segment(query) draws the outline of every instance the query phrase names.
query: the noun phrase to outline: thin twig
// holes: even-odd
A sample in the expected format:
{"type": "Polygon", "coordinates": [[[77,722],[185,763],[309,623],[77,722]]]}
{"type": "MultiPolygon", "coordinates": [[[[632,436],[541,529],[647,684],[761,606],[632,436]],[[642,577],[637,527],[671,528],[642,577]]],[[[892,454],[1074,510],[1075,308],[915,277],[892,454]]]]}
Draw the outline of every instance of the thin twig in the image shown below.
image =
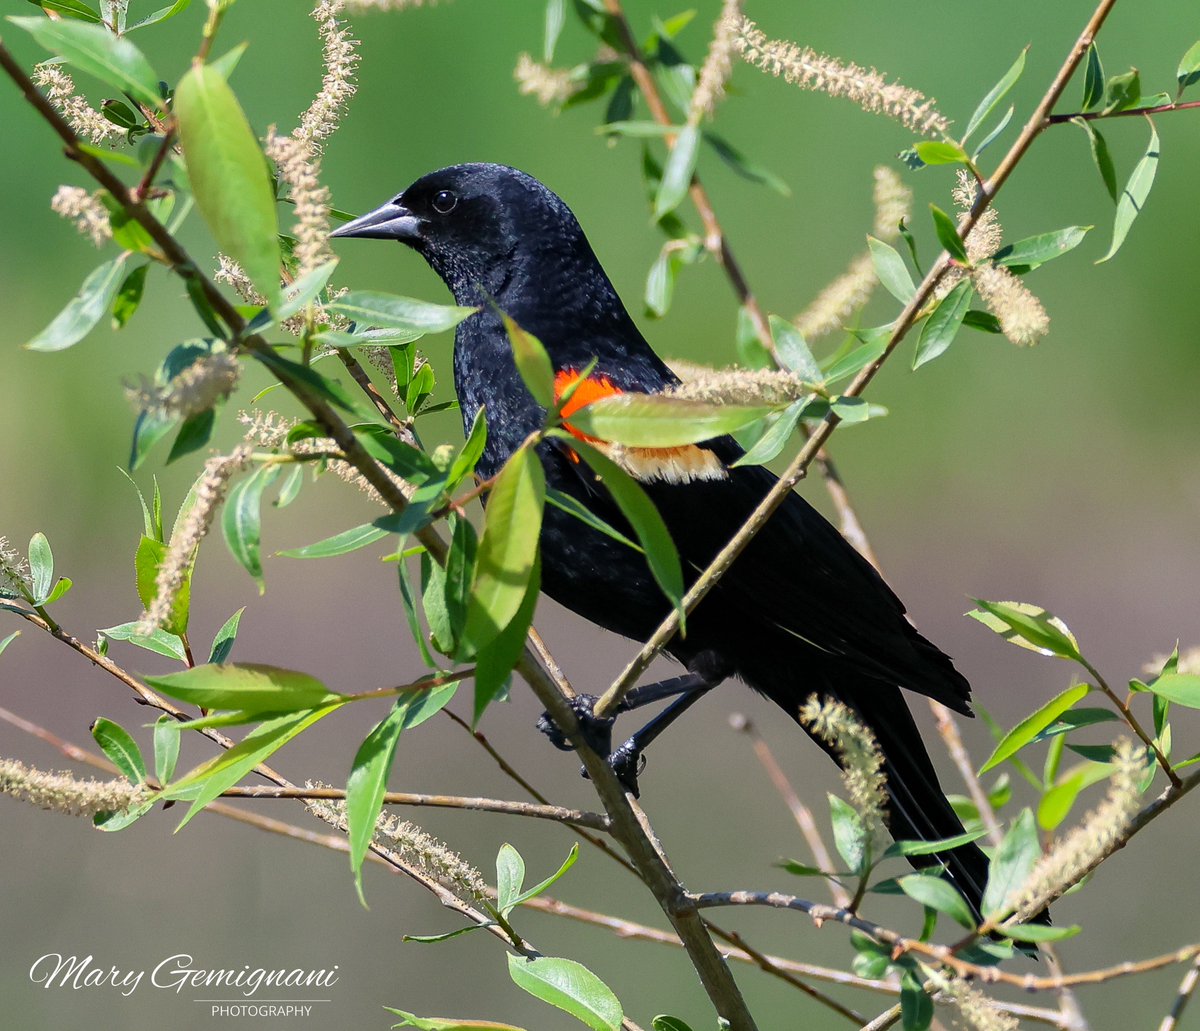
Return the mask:
{"type": "Polygon", "coordinates": [[[1121,117],[1161,114],[1181,110],[1200,108],[1200,101],[1169,103],[1148,108],[1136,108],[1113,112],[1076,112],[1051,115],[1047,120],[1049,125],[1063,124],[1078,119],[1089,121],[1104,120],[1121,117]]]}
{"type": "Polygon", "coordinates": [[[1200,980],[1200,956],[1198,956],[1183,978],[1170,1011],[1159,1026],[1158,1031],[1175,1031],[1179,1021],[1200,980]]]}
{"type": "Polygon", "coordinates": [[[1172,767],[1168,759],[1155,741],[1141,725],[1129,706],[1111,687],[1095,667],[1084,658],[1079,660],[1095,680],[1100,689],[1116,707],[1125,721],[1148,749],[1152,752],[1158,764],[1165,772],[1172,785],[1178,789],[1182,783],[1180,776],[1172,767]]]}
{"type": "MultiPolygon", "coordinates": [[[[609,822],[605,815],[562,807],[480,797],[476,797],[388,791],[383,796],[383,804],[461,809],[521,816],[546,820],[604,831],[608,830],[609,822]]],[[[230,788],[222,793],[223,797],[346,800],[346,790],[332,788],[244,786],[230,788]]]]}

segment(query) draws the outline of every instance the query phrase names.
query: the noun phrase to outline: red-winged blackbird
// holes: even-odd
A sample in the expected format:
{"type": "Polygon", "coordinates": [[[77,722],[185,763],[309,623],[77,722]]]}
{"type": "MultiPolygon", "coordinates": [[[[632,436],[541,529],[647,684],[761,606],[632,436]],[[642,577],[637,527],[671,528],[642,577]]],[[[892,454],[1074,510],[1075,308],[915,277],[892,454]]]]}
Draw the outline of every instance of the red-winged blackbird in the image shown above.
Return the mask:
{"type": "MultiPolygon", "coordinates": [[[[809,695],[831,696],[849,705],[874,732],[886,760],[889,829],[896,839],[938,840],[962,834],[964,828],[945,797],[900,689],[905,687],[969,716],[969,685],[948,657],[906,621],[904,606],[871,565],[815,510],[793,492],[689,618],[687,636],[674,638],[665,648],[690,674],[651,688],[634,702],[679,693],[668,720],[725,677],[737,677],[778,704],[794,720],[809,695]]],[[[570,208],[539,181],[520,171],[494,164],[464,164],[429,173],[374,211],[341,227],[334,236],[398,240],[418,252],[443,279],[459,304],[480,309],[457,327],[453,375],[466,427],[485,406],[489,436],[477,473],[489,478],[544,419],[544,412],[521,381],[497,307],[542,341],[557,371],[560,390],[594,361],[590,380],[570,401],[576,405],[616,391],[657,392],[680,381],[647,344],[615,292],[570,208]]],[[[762,467],[729,468],[743,452],[731,438],[721,437],[687,448],[626,450],[623,464],[641,480],[672,534],[688,577],[693,578],[731,537],[777,480],[762,467]]],[[[552,598],[601,627],[638,641],[648,639],[670,608],[641,555],[558,508],[547,506],[541,540],[542,588],[552,598]]],[[[576,498],[615,527],[627,525],[604,489],[565,445],[546,441],[539,449],[549,485],[576,498]]],[[[916,865],[942,864],[977,913],[989,865],[982,851],[970,844],[913,860],[916,865]]],[[[665,724],[661,717],[612,756],[619,773],[634,792],[640,748],[665,724]]]]}

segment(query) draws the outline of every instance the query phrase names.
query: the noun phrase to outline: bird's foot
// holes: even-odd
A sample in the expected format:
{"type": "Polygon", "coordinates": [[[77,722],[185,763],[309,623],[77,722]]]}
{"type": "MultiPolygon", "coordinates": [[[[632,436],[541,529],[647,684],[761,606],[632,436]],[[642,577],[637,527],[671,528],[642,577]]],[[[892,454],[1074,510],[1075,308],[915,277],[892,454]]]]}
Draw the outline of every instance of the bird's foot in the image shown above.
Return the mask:
{"type": "Polygon", "coordinates": [[[640,747],[634,739],[632,737],[609,756],[608,761],[619,781],[634,798],[641,797],[637,779],[645,766],[645,758],[640,747]]]}
{"type": "MultiPolygon", "coordinates": [[[[594,713],[597,696],[589,694],[580,694],[573,697],[569,703],[576,716],[582,734],[589,747],[599,755],[607,757],[612,753],[612,729],[615,723],[615,717],[597,717],[594,713]]],[[[554,721],[549,712],[543,712],[537,722],[538,729],[547,736],[555,747],[568,752],[574,748],[563,732],[554,721]]]]}

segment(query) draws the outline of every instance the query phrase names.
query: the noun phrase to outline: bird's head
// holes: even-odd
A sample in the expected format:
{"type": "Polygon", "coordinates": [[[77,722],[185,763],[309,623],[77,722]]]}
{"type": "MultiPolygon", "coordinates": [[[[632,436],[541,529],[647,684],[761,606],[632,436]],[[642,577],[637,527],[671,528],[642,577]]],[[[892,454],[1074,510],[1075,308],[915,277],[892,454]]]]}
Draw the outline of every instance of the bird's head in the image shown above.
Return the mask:
{"type": "Polygon", "coordinates": [[[563,271],[584,256],[591,258],[591,251],[572,212],[558,196],[533,177],[510,167],[493,164],[460,164],[426,174],[378,208],[336,229],[332,237],[398,240],[420,253],[450,288],[459,304],[477,304],[481,302],[480,287],[491,297],[501,298],[513,281],[537,278],[546,270],[563,271]]]}

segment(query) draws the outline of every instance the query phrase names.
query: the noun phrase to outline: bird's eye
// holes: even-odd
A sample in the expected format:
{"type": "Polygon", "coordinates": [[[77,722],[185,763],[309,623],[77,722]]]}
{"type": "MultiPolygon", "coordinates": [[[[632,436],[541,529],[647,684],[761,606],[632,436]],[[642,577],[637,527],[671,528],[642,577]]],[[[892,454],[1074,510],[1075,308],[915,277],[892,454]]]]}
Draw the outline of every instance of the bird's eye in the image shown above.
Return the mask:
{"type": "Polygon", "coordinates": [[[455,208],[458,202],[458,196],[454,192],[447,190],[442,190],[437,192],[433,198],[432,203],[434,210],[441,214],[447,214],[455,208]]]}

